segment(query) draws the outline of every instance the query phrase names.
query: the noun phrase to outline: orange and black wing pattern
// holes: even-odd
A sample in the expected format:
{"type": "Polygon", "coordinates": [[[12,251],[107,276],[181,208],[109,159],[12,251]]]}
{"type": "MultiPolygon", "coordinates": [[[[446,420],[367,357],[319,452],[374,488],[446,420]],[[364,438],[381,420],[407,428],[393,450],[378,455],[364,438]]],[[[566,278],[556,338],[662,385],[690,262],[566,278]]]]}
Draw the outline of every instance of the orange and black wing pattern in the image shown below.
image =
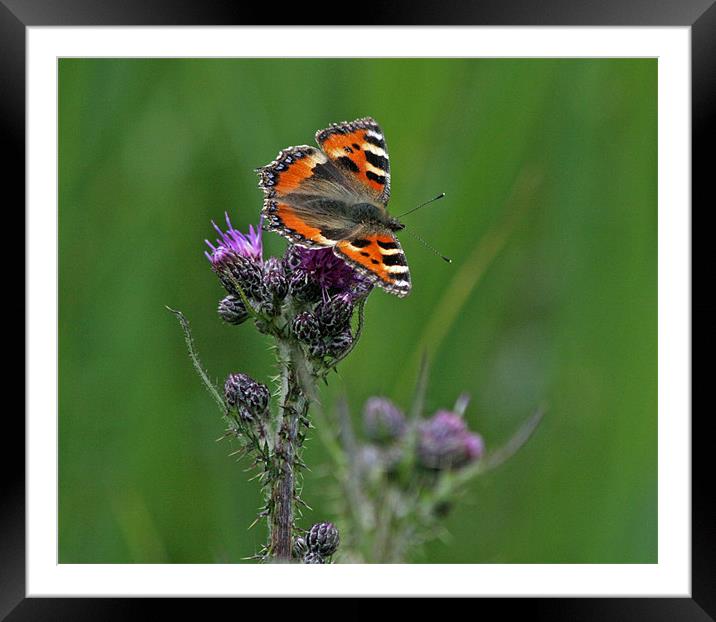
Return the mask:
{"type": "Polygon", "coordinates": [[[390,165],[384,135],[379,125],[370,116],[355,121],[338,123],[316,133],[316,141],[329,159],[362,187],[370,197],[386,205],[390,196],[390,165]]]}
{"type": "Polygon", "coordinates": [[[259,169],[259,186],[264,192],[263,218],[265,228],[277,232],[295,244],[310,248],[332,247],[336,255],[374,283],[397,296],[406,296],[411,289],[410,275],[404,253],[392,230],[378,222],[366,223],[355,210],[356,206],[367,203],[383,210],[390,196],[390,177],[388,156],[382,130],[372,118],[365,118],[354,121],[335,124],[315,134],[321,149],[304,145],[283,149],[273,162],[259,169]]]}
{"type": "Polygon", "coordinates": [[[342,173],[331,163],[323,152],[314,147],[304,145],[283,149],[273,162],[257,170],[259,177],[259,186],[264,192],[264,204],[262,212],[265,228],[278,232],[293,243],[308,247],[321,247],[332,246],[344,235],[355,229],[355,224],[343,216],[339,210],[331,209],[331,205],[344,204],[350,202],[350,191],[346,186],[346,181],[342,173]],[[324,230],[333,234],[330,238],[323,234],[324,230]]]}
{"type": "Polygon", "coordinates": [[[342,240],[334,247],[334,253],[348,263],[359,272],[384,289],[401,297],[406,296],[410,291],[411,286],[410,275],[405,255],[396,237],[389,231],[358,234],[354,238],[342,240]]]}

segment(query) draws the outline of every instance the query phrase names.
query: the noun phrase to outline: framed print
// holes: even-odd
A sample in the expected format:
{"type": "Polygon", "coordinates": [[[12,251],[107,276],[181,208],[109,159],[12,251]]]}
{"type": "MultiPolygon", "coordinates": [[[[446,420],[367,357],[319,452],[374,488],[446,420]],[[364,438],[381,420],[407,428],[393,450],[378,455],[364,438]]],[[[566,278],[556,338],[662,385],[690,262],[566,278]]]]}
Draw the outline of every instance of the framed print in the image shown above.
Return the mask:
{"type": "Polygon", "coordinates": [[[716,10],[708,0],[678,4],[507,3],[499,7],[447,2],[437,16],[429,3],[390,3],[354,26],[322,25],[303,15],[292,25],[265,25],[256,12],[235,15],[224,7],[166,4],[53,3],[1,1],[5,134],[15,156],[5,170],[26,204],[26,462],[4,506],[2,610],[9,620],[85,616],[88,606],[123,620],[135,605],[127,597],[420,596],[521,597],[498,603],[559,619],[712,619],[713,514],[704,480],[703,424],[691,412],[691,201],[704,186],[713,75],[716,10]]]}

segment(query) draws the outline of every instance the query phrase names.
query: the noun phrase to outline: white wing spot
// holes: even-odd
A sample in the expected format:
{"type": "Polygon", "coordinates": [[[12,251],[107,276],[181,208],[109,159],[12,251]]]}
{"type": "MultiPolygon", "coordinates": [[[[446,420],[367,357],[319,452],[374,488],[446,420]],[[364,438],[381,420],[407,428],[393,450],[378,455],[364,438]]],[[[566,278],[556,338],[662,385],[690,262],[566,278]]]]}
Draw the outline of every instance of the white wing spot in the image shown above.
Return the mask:
{"type": "Polygon", "coordinates": [[[375,145],[365,142],[367,143],[363,143],[362,148],[364,151],[368,151],[378,156],[385,157],[383,158],[389,159],[388,155],[384,149],[375,145]]]}

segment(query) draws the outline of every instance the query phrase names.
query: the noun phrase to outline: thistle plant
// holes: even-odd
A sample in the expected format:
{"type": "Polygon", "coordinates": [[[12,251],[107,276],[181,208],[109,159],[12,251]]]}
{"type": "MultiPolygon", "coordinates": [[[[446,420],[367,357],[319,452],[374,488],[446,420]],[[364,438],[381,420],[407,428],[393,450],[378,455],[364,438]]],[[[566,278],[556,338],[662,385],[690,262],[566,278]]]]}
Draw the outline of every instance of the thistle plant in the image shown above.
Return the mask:
{"type": "Polygon", "coordinates": [[[444,526],[445,518],[474,479],[499,466],[509,458],[530,438],[544,414],[538,409],[505,444],[497,448],[488,448],[482,436],[469,429],[465,417],[470,401],[466,394],[460,395],[451,409],[441,409],[431,414],[425,413],[425,395],[428,379],[427,365],[424,361],[412,404],[408,414],[386,397],[373,397],[366,402],[362,412],[363,432],[360,436],[355,432],[347,404],[342,401],[337,410],[337,430],[322,437],[332,446],[334,462],[331,471],[336,481],[336,515],[343,517],[344,535],[339,562],[397,563],[406,561],[423,543],[446,534],[444,526]]]}
{"type": "Polygon", "coordinates": [[[225,293],[218,303],[218,318],[232,326],[252,325],[272,340],[279,374],[265,384],[238,370],[228,375],[221,390],[215,385],[200,362],[188,322],[181,312],[170,309],[180,321],[194,367],[215,400],[226,423],[224,436],[238,440],[239,448],[233,454],[248,460],[262,489],[264,501],[253,524],[266,522],[267,540],[251,559],[312,564],[347,562],[401,562],[424,542],[440,535],[445,516],[471,480],[503,463],[530,437],[542,415],[538,411],[505,446],[491,451],[479,434],[470,430],[463,416],[470,401],[461,395],[452,408],[424,413],[427,367],[424,363],[408,415],[386,397],[370,398],[363,408],[363,439],[354,432],[346,403],[339,405],[337,417],[329,419],[323,413],[316,388],[356,346],[362,329],[364,305],[373,288],[372,282],[334,254],[331,248],[309,249],[289,243],[283,256],[264,258],[261,227],[250,226],[246,235],[234,228],[227,214],[225,229],[213,223],[218,237],[207,245],[206,257],[225,293]],[[323,521],[301,529],[302,509],[310,508],[301,496],[302,452],[307,433],[318,416],[319,435],[328,446],[339,491],[336,521],[344,531],[342,536],[334,523],[323,521]]]}
{"type": "Polygon", "coordinates": [[[308,507],[301,495],[302,450],[307,431],[312,427],[309,415],[310,398],[316,395],[316,386],[351,352],[360,335],[364,304],[372,289],[372,284],[333,254],[331,248],[312,250],[290,244],[282,257],[264,258],[261,229],[250,226],[247,234],[235,230],[227,214],[225,230],[213,223],[218,236],[215,242],[207,242],[206,257],[226,294],[218,303],[218,316],[228,324],[237,326],[251,322],[259,332],[272,338],[279,373],[273,380],[273,389],[239,371],[227,376],[222,393],[211,381],[199,360],[187,320],[180,312],[172,310],[180,320],[194,365],[219,406],[227,425],[225,436],[239,440],[238,455],[248,457],[264,492],[264,502],[255,521],[265,520],[268,530],[267,542],[255,557],[262,561],[299,561],[305,563],[327,563],[338,548],[339,534],[332,523],[318,523],[305,532],[298,525],[302,507],[308,507]],[[359,316],[355,327],[351,324],[354,316],[359,316]]]}

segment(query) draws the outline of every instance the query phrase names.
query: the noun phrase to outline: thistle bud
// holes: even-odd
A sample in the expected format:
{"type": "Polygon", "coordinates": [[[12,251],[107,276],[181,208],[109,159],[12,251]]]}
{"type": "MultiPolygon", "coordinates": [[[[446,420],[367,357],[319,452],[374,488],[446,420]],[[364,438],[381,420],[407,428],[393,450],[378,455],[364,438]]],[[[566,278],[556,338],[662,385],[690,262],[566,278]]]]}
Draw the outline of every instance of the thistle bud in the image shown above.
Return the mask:
{"type": "Polygon", "coordinates": [[[246,296],[253,299],[260,300],[262,296],[262,271],[260,265],[252,258],[246,257],[231,249],[220,247],[210,255],[211,266],[225,289],[233,296],[241,298],[237,285],[241,288],[246,296]]]}
{"type": "Polygon", "coordinates": [[[331,522],[323,522],[312,525],[306,537],[309,553],[316,553],[325,558],[331,556],[337,551],[340,541],[338,529],[331,522]]]}
{"type": "Polygon", "coordinates": [[[315,314],[309,311],[298,313],[292,322],[292,332],[297,339],[310,347],[321,344],[321,329],[315,314]]]}
{"type": "Polygon", "coordinates": [[[268,388],[264,385],[255,381],[246,374],[238,373],[228,375],[224,389],[226,402],[229,408],[235,408],[242,419],[250,421],[265,414],[268,409],[270,394],[268,388]]]}
{"type": "Polygon", "coordinates": [[[313,279],[309,273],[299,268],[293,271],[289,279],[289,291],[292,297],[299,302],[307,303],[311,303],[319,300],[321,293],[318,283],[313,279]]]}
{"type": "Polygon", "coordinates": [[[294,540],[293,549],[293,557],[299,559],[303,559],[308,552],[308,545],[303,537],[298,537],[294,540]]]}
{"type": "Polygon", "coordinates": [[[418,444],[418,460],[426,468],[437,470],[443,470],[459,468],[479,459],[484,454],[484,442],[480,436],[469,431],[466,424],[462,418],[454,412],[444,411],[439,411],[430,419],[421,425],[418,444]]]}
{"type": "Polygon", "coordinates": [[[222,320],[228,324],[239,325],[246,321],[249,316],[249,314],[242,300],[236,296],[228,295],[219,302],[218,313],[222,320]]]}
{"type": "Polygon", "coordinates": [[[264,286],[269,295],[275,301],[280,301],[284,299],[288,292],[288,283],[284,269],[283,263],[279,258],[271,257],[264,263],[264,286]]]}
{"type": "Polygon", "coordinates": [[[330,338],[325,347],[325,354],[336,358],[344,354],[348,349],[352,347],[354,339],[349,328],[343,332],[330,338]]]}
{"type": "Polygon", "coordinates": [[[310,356],[314,358],[321,358],[327,356],[327,350],[326,345],[322,342],[318,342],[310,345],[309,350],[310,356]]]}
{"type": "Polygon", "coordinates": [[[345,292],[335,296],[328,300],[319,303],[316,308],[316,314],[326,334],[335,335],[341,333],[348,326],[353,310],[353,305],[351,293],[345,292]]]}
{"type": "Polygon", "coordinates": [[[323,557],[319,553],[313,552],[309,552],[304,556],[303,561],[304,564],[324,564],[326,563],[323,557]]]}
{"type": "Polygon", "coordinates": [[[379,443],[389,443],[401,437],[404,433],[406,429],[406,420],[403,413],[393,402],[386,398],[380,397],[372,397],[365,404],[363,414],[364,429],[367,437],[379,443]]]}
{"type": "Polygon", "coordinates": [[[285,270],[289,275],[300,268],[302,264],[302,249],[294,245],[289,245],[286,249],[283,259],[285,270]]]}

